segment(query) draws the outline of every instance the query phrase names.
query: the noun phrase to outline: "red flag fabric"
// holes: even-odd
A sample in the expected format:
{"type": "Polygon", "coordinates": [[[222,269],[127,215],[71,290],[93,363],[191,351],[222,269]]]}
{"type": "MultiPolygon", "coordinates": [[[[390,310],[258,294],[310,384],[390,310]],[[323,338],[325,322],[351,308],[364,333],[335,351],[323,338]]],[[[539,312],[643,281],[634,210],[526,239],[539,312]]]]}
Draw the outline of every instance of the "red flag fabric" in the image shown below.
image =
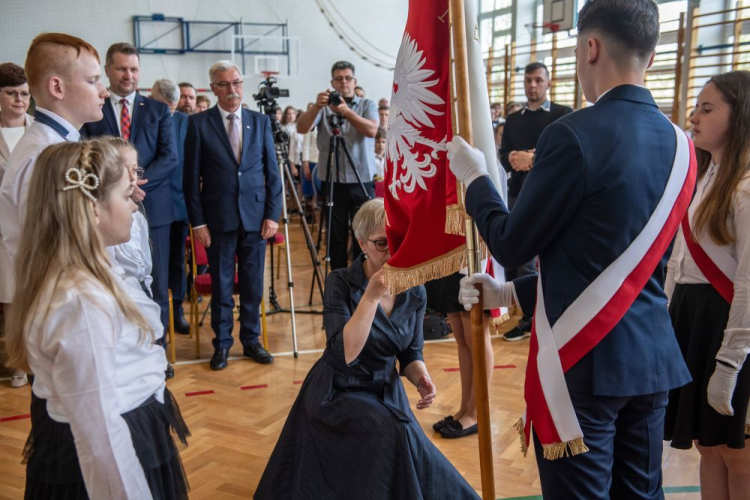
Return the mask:
{"type": "Polygon", "coordinates": [[[450,36],[447,0],[410,0],[407,23],[396,63],[387,140],[385,179],[385,205],[387,216],[386,230],[391,256],[385,267],[387,284],[397,293],[430,280],[450,275],[466,265],[465,238],[462,234],[463,212],[460,207],[456,179],[447,166],[446,144],[452,137],[450,74],[450,36]]]}

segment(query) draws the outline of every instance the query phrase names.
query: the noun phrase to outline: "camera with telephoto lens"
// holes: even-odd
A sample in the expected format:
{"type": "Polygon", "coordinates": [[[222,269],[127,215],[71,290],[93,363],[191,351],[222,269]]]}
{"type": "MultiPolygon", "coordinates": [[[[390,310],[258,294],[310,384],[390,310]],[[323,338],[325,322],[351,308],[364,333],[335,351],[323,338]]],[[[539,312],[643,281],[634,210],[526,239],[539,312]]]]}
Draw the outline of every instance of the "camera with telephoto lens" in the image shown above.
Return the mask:
{"type": "Polygon", "coordinates": [[[338,91],[331,91],[329,94],[329,105],[333,106],[334,107],[338,106],[344,102],[344,100],[338,91]]]}

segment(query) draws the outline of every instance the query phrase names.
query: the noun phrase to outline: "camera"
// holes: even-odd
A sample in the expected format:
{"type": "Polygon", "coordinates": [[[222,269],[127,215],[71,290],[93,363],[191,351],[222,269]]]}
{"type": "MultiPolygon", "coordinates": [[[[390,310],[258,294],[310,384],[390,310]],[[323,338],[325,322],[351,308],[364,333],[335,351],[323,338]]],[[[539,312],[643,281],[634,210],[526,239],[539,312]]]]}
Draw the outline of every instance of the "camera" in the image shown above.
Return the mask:
{"type": "Polygon", "coordinates": [[[275,116],[278,106],[276,99],[280,97],[290,97],[289,89],[282,89],[273,86],[277,82],[276,78],[269,76],[265,80],[260,82],[258,93],[253,95],[254,100],[258,103],[260,111],[271,118],[271,125],[274,141],[277,145],[282,144],[288,144],[290,137],[281,127],[275,116]]]}
{"type": "Polygon", "coordinates": [[[334,107],[339,105],[344,102],[344,101],[340,93],[334,90],[329,93],[329,104],[334,107]]]}

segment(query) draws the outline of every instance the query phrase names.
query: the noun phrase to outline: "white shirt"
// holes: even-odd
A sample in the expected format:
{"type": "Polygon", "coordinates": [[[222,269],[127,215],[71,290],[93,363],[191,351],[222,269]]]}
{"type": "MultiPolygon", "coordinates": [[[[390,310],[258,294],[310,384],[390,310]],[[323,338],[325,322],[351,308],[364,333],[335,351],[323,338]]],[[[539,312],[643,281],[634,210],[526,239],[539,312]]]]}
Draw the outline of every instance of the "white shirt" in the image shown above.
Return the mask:
{"type": "MultiPolygon", "coordinates": [[[[88,496],[97,499],[152,499],[144,473],[134,449],[129,429],[121,415],[136,408],[153,395],[160,402],[164,401],[164,372],[168,364],[164,349],[150,340],[141,341],[141,330],[122,314],[113,296],[92,279],[63,276],[54,293],[49,289],[42,293],[39,308],[26,333],[29,366],[36,377],[32,388],[35,395],[46,400],[49,416],[56,421],[70,424],[88,496]]],[[[112,271],[116,282],[134,302],[154,331],[161,332],[160,309],[141,289],[134,277],[123,278],[122,270],[115,267],[112,271]]]]}
{"type": "Polygon", "coordinates": [[[18,247],[30,181],[36,160],[40,153],[48,146],[68,141],[74,142],[80,140],[80,134],[76,129],[60,116],[42,108],[36,108],[37,111],[51,118],[65,129],[67,133],[64,137],[52,128],[37,120],[31,125],[12,152],[5,171],[0,188],[0,231],[11,258],[15,257],[18,247]]]}
{"type": "Polygon", "coordinates": [[[12,152],[15,148],[17,144],[27,129],[24,125],[19,127],[9,127],[0,129],[0,133],[1,133],[8,146],[9,150],[12,152]]]}
{"type": "Polygon", "coordinates": [[[292,164],[297,165],[301,164],[302,150],[302,143],[303,139],[302,134],[297,132],[297,128],[295,123],[290,123],[282,126],[282,128],[289,136],[289,141],[288,158],[292,164]]]}
{"type": "Polygon", "coordinates": [[[316,127],[303,136],[302,161],[317,163],[319,155],[319,151],[317,145],[317,127],[316,127]]]}
{"type": "Polygon", "coordinates": [[[117,123],[118,129],[121,136],[121,115],[123,106],[120,101],[126,98],[131,126],[133,122],[134,110],[134,101],[136,93],[135,91],[127,96],[119,96],[110,90],[110,101],[114,109],[115,115],[115,120],[117,123]]]}
{"type": "MultiPolygon", "coordinates": [[[[734,297],[731,305],[727,329],[733,328],[750,329],[750,178],[745,178],[739,185],[733,197],[727,223],[736,240],[728,246],[729,252],[738,263],[736,274],[733,278],[734,286],[734,297]]],[[[683,284],[709,284],[708,280],[699,269],[687,248],[681,227],[676,238],[672,254],[668,265],[665,290],[670,300],[676,283],[683,284]]],[[[697,207],[708,193],[716,177],[716,171],[719,167],[712,163],[703,178],[699,180],[695,195],[691,203],[691,207],[697,207]]]]}
{"type": "Polygon", "coordinates": [[[131,239],[127,242],[122,244],[107,248],[110,254],[118,265],[122,267],[126,275],[135,277],[139,282],[143,282],[150,291],[153,280],[152,275],[152,259],[151,254],[148,223],[142,212],[136,211],[133,215],[133,223],[131,226],[131,239]]]}
{"type": "Polygon", "coordinates": [[[243,140],[242,108],[243,107],[238,108],[233,114],[237,115],[237,120],[231,121],[227,118],[230,113],[217,104],[217,107],[221,115],[225,130],[227,133],[227,138],[229,133],[229,127],[233,122],[238,129],[239,133],[239,140],[240,148],[242,148],[243,140]]]}

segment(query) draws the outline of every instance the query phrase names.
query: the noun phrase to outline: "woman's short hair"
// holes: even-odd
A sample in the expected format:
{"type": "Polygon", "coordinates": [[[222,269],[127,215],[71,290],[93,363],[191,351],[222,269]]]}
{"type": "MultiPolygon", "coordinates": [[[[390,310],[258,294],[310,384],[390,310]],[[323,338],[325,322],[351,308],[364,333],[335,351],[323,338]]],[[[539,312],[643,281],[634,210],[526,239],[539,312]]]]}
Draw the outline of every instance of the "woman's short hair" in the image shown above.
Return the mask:
{"type": "Polygon", "coordinates": [[[375,198],[364,203],[357,212],[352,222],[352,228],[357,239],[367,240],[374,233],[381,229],[385,226],[386,215],[385,211],[383,198],[375,198]]]}
{"type": "Polygon", "coordinates": [[[0,88],[7,87],[16,87],[27,83],[27,80],[25,72],[23,68],[11,62],[0,64],[0,88]]]}

